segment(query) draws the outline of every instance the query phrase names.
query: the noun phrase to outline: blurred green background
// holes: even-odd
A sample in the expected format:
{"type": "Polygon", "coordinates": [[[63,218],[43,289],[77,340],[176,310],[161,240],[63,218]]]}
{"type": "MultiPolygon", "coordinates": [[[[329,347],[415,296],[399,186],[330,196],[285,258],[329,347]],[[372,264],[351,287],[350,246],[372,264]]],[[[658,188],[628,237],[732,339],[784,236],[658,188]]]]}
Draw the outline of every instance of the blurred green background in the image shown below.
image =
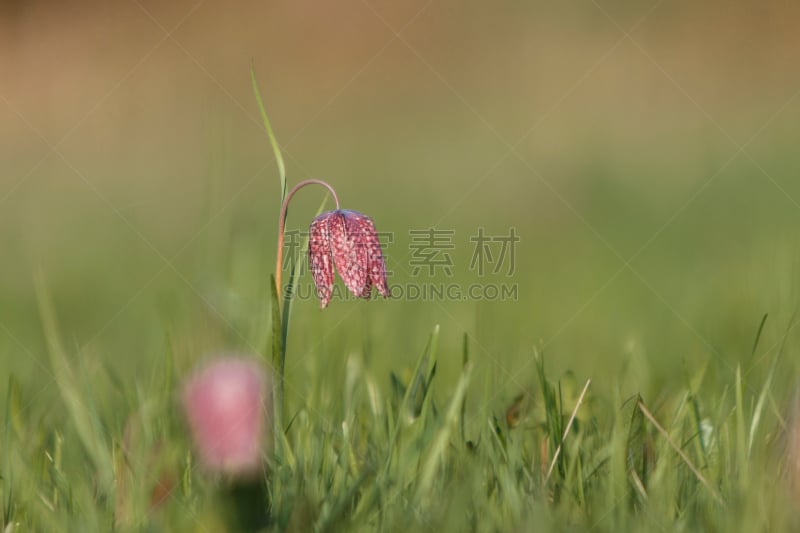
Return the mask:
{"type": "MultiPolygon", "coordinates": [[[[314,300],[296,302],[287,365],[290,402],[305,395],[305,375],[331,370],[338,377],[349,354],[361,353],[381,378],[412,365],[434,323],[442,326],[441,380],[451,384],[459,367],[462,334],[468,333],[479,373],[490,373],[503,402],[534,384],[533,347],[539,346],[556,373],[570,368],[602,389],[621,382],[625,393],[657,394],[689,369],[707,365],[728,382],[737,363],[762,375],[770,352],[790,327],[798,298],[800,195],[798,138],[800,7],[790,2],[658,1],[475,2],[429,1],[255,2],[122,0],[114,2],[4,2],[0,22],[0,383],[12,372],[22,382],[27,409],[46,414],[55,400],[33,287],[34,272],[42,271],[52,291],[63,336],[111,407],[116,391],[109,374],[133,384],[161,370],[160,360],[171,349],[182,372],[212,352],[263,350],[268,338],[268,275],[273,271],[279,190],[277,172],[250,87],[251,62],[287,163],[290,184],[312,176],[334,184],[344,206],[372,215],[380,232],[394,234],[386,249],[392,283],[516,283],[518,301],[411,301],[335,302],[322,313],[314,300]],[[453,277],[413,278],[409,231],[434,227],[454,231],[453,277]],[[514,274],[480,277],[468,268],[473,250],[469,238],[480,227],[497,236],[515,228],[519,236],[514,274]],[[770,313],[760,351],[749,355],[763,314],[770,313]]],[[[322,190],[307,189],[294,202],[287,226],[305,229],[322,199],[322,190]]],[[[781,376],[786,387],[795,373],[781,376]]]]}

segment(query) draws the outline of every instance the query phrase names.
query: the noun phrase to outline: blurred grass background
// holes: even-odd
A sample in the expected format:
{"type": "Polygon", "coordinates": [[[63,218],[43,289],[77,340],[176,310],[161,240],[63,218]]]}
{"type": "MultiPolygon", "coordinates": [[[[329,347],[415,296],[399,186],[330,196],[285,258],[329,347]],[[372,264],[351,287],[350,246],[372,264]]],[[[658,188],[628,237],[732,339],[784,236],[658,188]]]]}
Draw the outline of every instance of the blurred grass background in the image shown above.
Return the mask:
{"type": "MultiPolygon", "coordinates": [[[[119,375],[132,386],[158,372],[169,345],[182,372],[213,351],[263,351],[268,329],[268,279],[273,267],[279,188],[274,164],[252,94],[249,73],[252,62],[288,166],[289,183],[315,176],[336,186],[344,207],[366,212],[395,241],[386,247],[393,284],[411,281],[408,230],[435,227],[455,230],[454,283],[479,282],[468,268],[472,250],[469,238],[481,226],[498,235],[515,226],[520,237],[514,278],[492,280],[519,284],[518,302],[436,301],[335,302],[323,313],[314,300],[295,303],[287,364],[289,402],[301,402],[307,377],[342,370],[349,353],[366,353],[369,367],[383,379],[412,365],[434,323],[442,326],[439,376],[446,390],[456,382],[462,335],[468,333],[480,375],[492,374],[499,406],[535,384],[532,346],[539,345],[556,375],[570,368],[601,390],[620,384],[625,396],[639,392],[651,398],[685,382],[685,371],[709,366],[708,382],[732,380],[737,362],[745,369],[745,385],[766,373],[771,352],[787,332],[796,347],[792,319],[798,300],[800,193],[798,140],[800,7],[790,2],[591,1],[543,2],[254,2],[121,0],[113,2],[4,2],[0,8],[0,243],[0,384],[17,375],[30,416],[54,421],[62,416],[52,384],[32,281],[38,269],[49,281],[65,342],[82,360],[110,417],[124,424],[123,395],[106,375],[119,375]],[[760,351],[750,356],[758,324],[769,313],[760,351]]],[[[309,190],[297,197],[287,226],[305,229],[321,200],[309,190]]],[[[776,378],[776,391],[788,391],[798,376],[795,357],[776,378]]]]}

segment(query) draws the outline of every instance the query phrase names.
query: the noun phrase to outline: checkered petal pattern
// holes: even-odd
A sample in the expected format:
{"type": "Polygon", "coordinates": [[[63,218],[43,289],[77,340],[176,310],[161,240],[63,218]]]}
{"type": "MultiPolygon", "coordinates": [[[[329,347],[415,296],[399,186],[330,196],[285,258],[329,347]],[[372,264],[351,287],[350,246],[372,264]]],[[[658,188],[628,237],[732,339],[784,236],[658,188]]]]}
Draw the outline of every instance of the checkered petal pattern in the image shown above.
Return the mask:
{"type": "Polygon", "coordinates": [[[309,257],[310,267],[318,298],[323,309],[329,304],[331,297],[334,280],[334,269],[330,249],[330,232],[328,223],[331,213],[324,213],[313,220],[309,232],[309,257]]]}
{"type": "Polygon", "coordinates": [[[337,210],[321,214],[313,221],[310,229],[309,254],[312,273],[321,307],[325,308],[330,302],[334,278],[333,270],[334,266],[350,292],[355,296],[367,299],[371,296],[372,286],[375,286],[380,294],[385,297],[389,296],[384,259],[375,227],[371,218],[358,212],[346,210],[337,210]]]}
{"type": "Polygon", "coordinates": [[[371,285],[374,285],[380,294],[385,298],[389,296],[389,291],[386,276],[385,262],[375,226],[373,220],[369,217],[360,213],[350,211],[350,216],[353,221],[353,225],[357,227],[357,232],[358,236],[357,240],[358,246],[364,247],[366,255],[366,268],[368,276],[367,282],[364,289],[367,292],[361,296],[369,299],[371,289],[371,285]]]}

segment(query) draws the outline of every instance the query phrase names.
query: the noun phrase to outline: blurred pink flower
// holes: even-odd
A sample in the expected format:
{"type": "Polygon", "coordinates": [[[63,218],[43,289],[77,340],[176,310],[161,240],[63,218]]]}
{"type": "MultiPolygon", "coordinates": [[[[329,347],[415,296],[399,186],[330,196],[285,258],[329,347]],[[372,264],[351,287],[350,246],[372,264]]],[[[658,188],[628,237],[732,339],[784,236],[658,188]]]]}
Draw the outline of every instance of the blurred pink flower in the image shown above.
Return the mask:
{"type": "Polygon", "coordinates": [[[368,299],[371,295],[373,284],[384,298],[389,296],[389,290],[387,285],[385,263],[376,229],[371,218],[356,211],[338,209],[320,215],[313,220],[310,227],[309,248],[309,257],[312,274],[321,306],[324,309],[330,302],[334,280],[334,266],[347,287],[354,296],[368,299]]]}
{"type": "Polygon", "coordinates": [[[232,475],[242,475],[257,472],[261,465],[262,444],[264,440],[266,404],[270,398],[268,391],[269,383],[262,366],[254,359],[227,355],[212,362],[187,381],[183,393],[183,405],[193,438],[202,463],[209,470],[232,475]]]}

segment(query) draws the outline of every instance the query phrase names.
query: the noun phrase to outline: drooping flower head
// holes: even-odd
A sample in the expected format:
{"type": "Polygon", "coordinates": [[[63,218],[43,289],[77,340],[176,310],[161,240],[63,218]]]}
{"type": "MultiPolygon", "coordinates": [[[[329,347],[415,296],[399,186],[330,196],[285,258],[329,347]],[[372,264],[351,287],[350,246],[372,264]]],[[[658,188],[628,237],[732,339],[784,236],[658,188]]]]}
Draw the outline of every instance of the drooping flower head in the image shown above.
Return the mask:
{"type": "Polygon", "coordinates": [[[233,475],[243,475],[257,472],[261,465],[262,444],[264,435],[266,404],[270,396],[267,391],[269,382],[263,369],[256,360],[242,357],[226,356],[213,362],[189,379],[183,390],[183,406],[201,462],[208,470],[233,475]]]}
{"type": "Polygon", "coordinates": [[[321,308],[325,308],[330,302],[334,281],[334,266],[348,289],[354,296],[369,299],[373,285],[384,298],[389,296],[384,259],[376,229],[371,218],[356,211],[338,209],[321,214],[312,221],[309,233],[309,262],[321,308]]]}

